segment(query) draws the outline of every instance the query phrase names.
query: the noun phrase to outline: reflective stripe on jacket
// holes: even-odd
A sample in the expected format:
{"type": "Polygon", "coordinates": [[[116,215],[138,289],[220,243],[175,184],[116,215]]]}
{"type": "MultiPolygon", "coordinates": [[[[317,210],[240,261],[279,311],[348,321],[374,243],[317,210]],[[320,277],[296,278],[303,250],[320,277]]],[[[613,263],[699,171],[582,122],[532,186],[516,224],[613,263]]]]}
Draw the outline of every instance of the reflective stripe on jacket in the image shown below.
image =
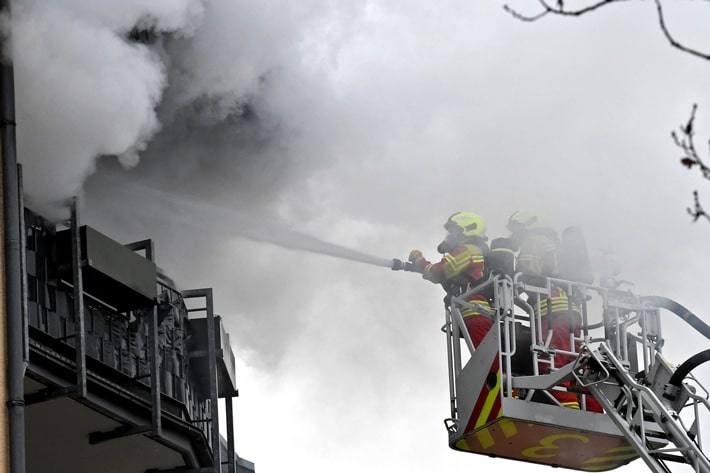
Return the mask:
{"type": "MultiPolygon", "coordinates": [[[[516,270],[523,273],[546,277],[556,277],[558,272],[556,251],[557,252],[558,241],[554,230],[546,229],[531,233],[523,239],[516,263],[516,270]]],[[[558,286],[552,285],[550,297],[552,314],[571,310],[581,314],[579,307],[575,304],[570,305],[567,292],[558,286]]],[[[540,297],[540,311],[542,316],[548,315],[547,298],[535,295],[531,295],[530,302],[537,311],[536,299],[540,297]]]]}
{"type": "MultiPolygon", "coordinates": [[[[569,298],[566,291],[556,286],[552,286],[550,298],[551,304],[551,310],[550,314],[554,315],[561,312],[572,311],[581,314],[579,307],[573,301],[570,306],[569,298]]],[[[540,303],[540,312],[542,316],[548,315],[548,309],[547,298],[542,297],[540,303]]],[[[535,309],[536,305],[534,305],[535,309]]]]}
{"type": "MultiPolygon", "coordinates": [[[[476,284],[483,281],[485,273],[485,267],[484,250],[476,244],[467,243],[459,246],[446,255],[438,263],[431,263],[425,260],[421,263],[423,267],[422,272],[423,278],[433,282],[442,284],[449,293],[460,294],[471,284],[476,284]]],[[[484,294],[477,294],[469,297],[468,302],[480,305],[485,309],[490,310],[490,305],[484,294]]],[[[484,315],[479,311],[462,306],[461,311],[463,317],[473,315],[484,315]]]]}
{"type": "Polygon", "coordinates": [[[548,277],[556,275],[558,271],[556,254],[557,246],[557,240],[550,235],[534,233],[527,236],[523,241],[516,262],[516,270],[524,273],[548,277]]]}

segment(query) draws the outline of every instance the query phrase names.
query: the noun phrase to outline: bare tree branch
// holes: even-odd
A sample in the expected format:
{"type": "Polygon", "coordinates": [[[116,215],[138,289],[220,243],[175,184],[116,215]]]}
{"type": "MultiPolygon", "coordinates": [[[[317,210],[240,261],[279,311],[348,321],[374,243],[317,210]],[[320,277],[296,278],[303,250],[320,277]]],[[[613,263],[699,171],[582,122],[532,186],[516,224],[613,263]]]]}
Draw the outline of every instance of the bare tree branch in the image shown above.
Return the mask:
{"type": "Polygon", "coordinates": [[[557,5],[556,7],[549,5],[546,0],[538,0],[543,10],[539,13],[535,15],[525,15],[519,12],[505,3],[503,9],[514,17],[522,21],[532,22],[537,20],[548,14],[553,14],[563,16],[580,16],[609,4],[629,0],[600,0],[596,3],[592,4],[580,9],[574,10],[566,10],[564,4],[564,0],[557,0],[557,5]]]}
{"type": "Polygon", "coordinates": [[[710,216],[706,212],[700,203],[699,199],[699,195],[697,190],[693,191],[694,201],[694,208],[687,208],[688,213],[693,217],[693,222],[697,222],[699,218],[703,217],[710,222],[710,216]]]}
{"type": "MultiPolygon", "coordinates": [[[[694,104],[688,122],[679,128],[681,133],[671,132],[674,143],[684,152],[680,160],[681,164],[689,169],[697,167],[704,178],[710,180],[710,167],[702,160],[697,152],[694,141],[694,121],[698,104],[694,104]]],[[[534,15],[524,15],[507,4],[503,6],[504,10],[519,20],[529,22],[536,21],[549,14],[564,16],[580,16],[611,4],[629,0],[598,0],[583,8],[569,10],[565,6],[565,0],[556,0],[556,6],[551,5],[551,0],[538,0],[542,10],[534,15]]],[[[662,4],[662,0],[654,0],[656,7],[659,26],[663,34],[671,46],[683,52],[702,59],[710,61],[710,54],[688,47],[676,40],[669,30],[667,26],[662,4]]],[[[693,218],[696,223],[702,217],[710,222],[710,217],[701,204],[698,191],[693,191],[694,201],[693,207],[686,208],[688,212],[693,218]]]]}
{"type": "Polygon", "coordinates": [[[681,159],[681,164],[691,169],[697,165],[705,179],[710,179],[710,168],[700,157],[695,147],[694,138],[695,133],[694,126],[695,115],[697,110],[697,104],[694,104],[688,121],[685,125],[680,127],[681,136],[672,131],[672,137],[675,144],[684,151],[684,155],[681,159]]]}
{"type": "MultiPolygon", "coordinates": [[[[694,126],[695,116],[697,109],[697,104],[694,104],[691,113],[690,117],[686,124],[680,127],[680,134],[675,132],[670,133],[674,142],[684,153],[680,160],[681,164],[689,169],[696,167],[701,171],[703,178],[710,180],[710,168],[700,157],[695,147],[694,138],[695,133],[694,126]]],[[[693,221],[695,222],[702,217],[710,221],[710,215],[707,214],[700,202],[698,190],[693,191],[694,203],[693,207],[687,209],[688,213],[693,217],[693,221]]]]}
{"type": "Polygon", "coordinates": [[[504,10],[510,14],[515,18],[522,21],[531,22],[536,21],[551,12],[544,10],[536,15],[532,16],[527,16],[520,13],[510,7],[507,4],[503,6],[504,10]]]}
{"type": "Polygon", "coordinates": [[[687,47],[679,42],[672,36],[667,28],[662,7],[661,0],[655,0],[660,27],[663,33],[671,45],[676,48],[684,52],[692,55],[706,60],[710,60],[710,54],[704,53],[694,49],[687,47]]]}
{"type": "MultiPolygon", "coordinates": [[[[567,9],[563,0],[556,0],[556,6],[551,5],[549,0],[538,0],[542,9],[539,13],[532,15],[525,15],[506,4],[503,7],[505,11],[512,15],[516,19],[527,22],[534,22],[547,15],[552,14],[560,16],[570,16],[577,17],[601,8],[610,4],[630,0],[599,0],[585,7],[574,10],[567,9]]],[[[666,38],[671,46],[681,51],[699,58],[710,61],[710,53],[706,53],[689,47],[676,40],[667,27],[661,0],[654,0],[656,5],[657,14],[660,28],[666,38]]]]}

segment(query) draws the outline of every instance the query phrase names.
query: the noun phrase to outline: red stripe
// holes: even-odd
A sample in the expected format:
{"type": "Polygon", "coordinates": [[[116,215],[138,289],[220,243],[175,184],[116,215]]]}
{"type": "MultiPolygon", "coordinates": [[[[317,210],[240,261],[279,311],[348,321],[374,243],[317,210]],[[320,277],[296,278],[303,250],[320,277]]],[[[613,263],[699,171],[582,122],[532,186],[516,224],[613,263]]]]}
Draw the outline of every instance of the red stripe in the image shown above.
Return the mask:
{"type": "MultiPolygon", "coordinates": [[[[485,382],[480,392],[472,413],[470,418],[467,424],[465,432],[469,432],[475,425],[486,401],[490,390],[485,382]]],[[[499,409],[500,409],[500,396],[496,396],[496,400],[487,422],[491,420],[491,416],[496,417],[499,409]]],[[[490,370],[493,366],[494,362],[489,369],[490,370]]]]}
{"type": "Polygon", "coordinates": [[[478,419],[481,410],[487,398],[488,392],[490,391],[486,385],[481,391],[466,428],[465,432],[467,433],[471,431],[475,425],[478,419]]]}
{"type": "Polygon", "coordinates": [[[489,422],[496,419],[497,418],[501,408],[501,397],[500,392],[499,392],[495,399],[494,403],[490,412],[487,422],[489,422]]]}

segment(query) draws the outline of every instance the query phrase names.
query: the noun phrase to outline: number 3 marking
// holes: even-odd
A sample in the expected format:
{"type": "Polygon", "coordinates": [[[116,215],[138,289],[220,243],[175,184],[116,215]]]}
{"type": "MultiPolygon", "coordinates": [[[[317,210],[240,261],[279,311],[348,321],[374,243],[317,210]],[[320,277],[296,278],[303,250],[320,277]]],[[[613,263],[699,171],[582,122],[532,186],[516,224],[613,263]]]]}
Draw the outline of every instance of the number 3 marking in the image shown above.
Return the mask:
{"type": "Polygon", "coordinates": [[[543,454],[542,452],[549,450],[558,450],[560,447],[555,443],[561,439],[573,439],[578,440],[583,443],[588,443],[590,439],[582,435],[572,434],[560,434],[558,435],[552,435],[541,439],[539,445],[527,448],[523,450],[522,455],[529,458],[548,458],[556,456],[554,452],[543,454]]]}

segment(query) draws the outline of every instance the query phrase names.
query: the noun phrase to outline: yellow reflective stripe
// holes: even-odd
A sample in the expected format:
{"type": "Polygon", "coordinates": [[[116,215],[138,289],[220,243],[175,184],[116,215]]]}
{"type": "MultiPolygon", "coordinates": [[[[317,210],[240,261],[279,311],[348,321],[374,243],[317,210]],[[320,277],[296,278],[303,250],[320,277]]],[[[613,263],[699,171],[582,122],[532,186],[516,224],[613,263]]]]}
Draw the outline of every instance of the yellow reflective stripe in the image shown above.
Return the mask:
{"type": "Polygon", "coordinates": [[[492,435],[488,429],[484,429],[475,433],[475,434],[481,445],[483,449],[487,449],[495,444],[495,442],[492,435]]]}
{"type": "Polygon", "coordinates": [[[458,255],[448,254],[444,255],[444,259],[446,263],[443,268],[446,279],[450,279],[454,277],[464,270],[470,263],[477,263],[484,264],[484,258],[479,248],[474,245],[465,245],[466,251],[465,251],[458,255]]]}
{"type": "Polygon", "coordinates": [[[444,272],[447,278],[452,278],[464,270],[470,263],[484,263],[484,259],[481,255],[473,253],[470,250],[455,257],[449,254],[445,255],[444,258],[448,264],[444,266],[444,272]]]}
{"type": "Polygon", "coordinates": [[[499,424],[503,433],[506,438],[509,438],[517,434],[518,432],[514,422],[506,418],[499,422],[499,424]]]}
{"type": "Polygon", "coordinates": [[[524,272],[538,275],[542,274],[542,268],[538,261],[538,258],[531,255],[519,255],[517,259],[516,266],[524,269],[524,272]]]}
{"type": "Polygon", "coordinates": [[[456,448],[461,449],[459,450],[471,451],[471,449],[466,439],[459,439],[455,444],[456,448]]]}
{"type": "Polygon", "coordinates": [[[580,406],[578,402],[574,401],[570,402],[563,402],[560,404],[564,407],[574,409],[580,410],[580,406]]]}
{"type": "Polygon", "coordinates": [[[624,452],[626,451],[635,453],[635,450],[633,446],[629,445],[623,445],[625,446],[614,447],[608,450],[607,453],[620,452],[624,452]]]}
{"type": "Polygon", "coordinates": [[[485,402],[480,412],[476,423],[474,428],[478,428],[484,425],[487,421],[489,417],[500,390],[501,385],[500,378],[500,372],[497,372],[496,385],[489,391],[485,402]]]}
{"type": "MultiPolygon", "coordinates": [[[[461,307],[461,314],[464,318],[472,316],[486,316],[480,313],[481,312],[467,307],[461,307]]],[[[470,303],[478,305],[485,309],[491,310],[490,304],[486,301],[480,301],[474,300],[476,301],[470,301],[470,303]]]]}
{"type": "Polygon", "coordinates": [[[467,266],[469,262],[469,257],[467,253],[463,253],[457,258],[450,254],[445,254],[444,258],[448,264],[448,268],[445,266],[445,272],[457,273],[467,266]]]}
{"type": "Polygon", "coordinates": [[[601,471],[610,469],[624,461],[633,459],[639,456],[632,446],[621,446],[606,450],[607,456],[592,458],[584,462],[583,471],[601,471]]]}
{"type": "MultiPolygon", "coordinates": [[[[570,306],[569,300],[565,295],[560,297],[552,297],[550,300],[552,304],[552,312],[557,312],[570,310],[570,306]]],[[[547,299],[543,299],[540,303],[540,309],[543,316],[547,314],[547,299]]],[[[580,312],[579,308],[573,302],[571,305],[571,310],[576,312],[580,312]]]]}
{"type": "MultiPolygon", "coordinates": [[[[479,311],[467,308],[466,309],[461,311],[462,316],[464,319],[468,317],[481,316],[489,317],[479,311]]],[[[490,306],[487,307],[482,305],[484,309],[490,309],[490,306]]]]}
{"type": "Polygon", "coordinates": [[[489,250],[492,252],[490,253],[508,253],[512,255],[514,255],[515,252],[511,249],[507,248],[496,248],[496,249],[489,250]]]}
{"type": "Polygon", "coordinates": [[[594,458],[586,461],[585,464],[596,463],[610,463],[615,462],[621,460],[625,460],[634,458],[638,457],[638,454],[634,452],[635,453],[629,453],[618,455],[603,457],[594,458]]]}
{"type": "Polygon", "coordinates": [[[533,261],[537,258],[535,258],[531,255],[519,255],[518,260],[518,262],[528,262],[533,261]]]}

